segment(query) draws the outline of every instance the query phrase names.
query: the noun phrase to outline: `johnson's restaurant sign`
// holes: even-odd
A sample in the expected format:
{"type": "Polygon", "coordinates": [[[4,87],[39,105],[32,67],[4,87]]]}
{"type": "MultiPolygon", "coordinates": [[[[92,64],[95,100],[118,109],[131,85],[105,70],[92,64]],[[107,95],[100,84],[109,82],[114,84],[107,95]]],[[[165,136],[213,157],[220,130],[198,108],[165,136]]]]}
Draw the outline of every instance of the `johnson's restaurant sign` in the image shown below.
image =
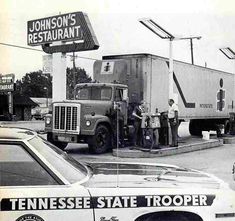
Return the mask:
{"type": "Polygon", "coordinates": [[[78,13],[70,13],[72,14],[67,14],[46,18],[40,19],[38,20],[28,21],[28,44],[31,45],[39,45],[44,43],[48,43],[56,41],[60,41],[77,40],[83,40],[83,33],[81,29],[81,26],[76,18],[77,14],[78,13]]]}
{"type": "Polygon", "coordinates": [[[85,50],[91,50],[99,48],[99,45],[91,25],[87,15],[82,12],[75,12],[73,13],[63,14],[55,16],[28,21],[27,26],[28,33],[27,34],[27,41],[30,46],[42,45],[45,52],[50,53],[58,52],[58,50],[62,52],[78,51],[85,50]],[[67,49],[65,51],[65,46],[59,48],[58,46],[48,46],[52,43],[57,41],[58,42],[72,42],[76,41],[76,45],[75,43],[66,46],[67,49]]]}

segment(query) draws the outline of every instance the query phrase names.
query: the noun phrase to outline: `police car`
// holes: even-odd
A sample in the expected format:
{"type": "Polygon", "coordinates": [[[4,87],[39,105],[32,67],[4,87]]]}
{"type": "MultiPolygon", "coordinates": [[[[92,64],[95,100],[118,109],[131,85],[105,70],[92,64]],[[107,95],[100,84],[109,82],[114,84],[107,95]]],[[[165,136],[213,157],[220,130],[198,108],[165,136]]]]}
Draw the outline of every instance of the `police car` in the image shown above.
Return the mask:
{"type": "Polygon", "coordinates": [[[235,195],[224,182],[210,175],[194,170],[169,165],[159,164],[109,163],[97,163],[83,164],[78,162],[30,130],[13,128],[0,127],[0,221],[7,221],[113,221],[172,221],[176,220],[187,221],[235,220],[235,195]]]}

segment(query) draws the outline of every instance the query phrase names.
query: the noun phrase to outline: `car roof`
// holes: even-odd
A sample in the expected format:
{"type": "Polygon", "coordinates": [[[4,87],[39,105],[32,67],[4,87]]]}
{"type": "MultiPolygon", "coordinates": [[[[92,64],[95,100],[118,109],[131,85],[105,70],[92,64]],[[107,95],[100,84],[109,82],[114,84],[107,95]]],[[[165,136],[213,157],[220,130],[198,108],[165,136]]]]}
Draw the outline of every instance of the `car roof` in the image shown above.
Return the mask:
{"type": "Polygon", "coordinates": [[[21,128],[14,128],[10,127],[0,126],[0,140],[22,140],[27,139],[27,140],[31,138],[36,135],[36,132],[27,129],[21,128]]]}

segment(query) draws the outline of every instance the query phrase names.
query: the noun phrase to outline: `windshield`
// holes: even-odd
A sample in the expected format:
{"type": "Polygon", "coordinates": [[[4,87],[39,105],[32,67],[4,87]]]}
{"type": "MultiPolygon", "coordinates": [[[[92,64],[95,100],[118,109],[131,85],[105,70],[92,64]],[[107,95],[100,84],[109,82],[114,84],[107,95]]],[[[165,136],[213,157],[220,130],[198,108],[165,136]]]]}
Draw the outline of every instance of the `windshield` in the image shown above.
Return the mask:
{"type": "Polygon", "coordinates": [[[88,171],[85,166],[81,164],[65,153],[41,137],[35,136],[35,137],[28,141],[52,166],[66,179],[71,183],[79,182],[83,179],[88,175],[88,171]]]}
{"type": "Polygon", "coordinates": [[[112,89],[111,87],[107,87],[105,86],[101,87],[93,86],[94,87],[88,86],[84,86],[86,87],[79,87],[76,89],[75,98],[77,100],[111,100],[112,94],[112,89]]]}

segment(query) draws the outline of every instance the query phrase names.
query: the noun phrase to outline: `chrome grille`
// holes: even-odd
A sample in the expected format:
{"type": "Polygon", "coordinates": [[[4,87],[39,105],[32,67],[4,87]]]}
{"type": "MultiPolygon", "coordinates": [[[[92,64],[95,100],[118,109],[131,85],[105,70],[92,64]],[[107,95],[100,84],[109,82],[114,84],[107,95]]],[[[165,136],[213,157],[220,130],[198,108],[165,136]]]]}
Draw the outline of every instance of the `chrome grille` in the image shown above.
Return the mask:
{"type": "Polygon", "coordinates": [[[56,104],[54,107],[54,128],[55,130],[70,131],[78,131],[79,126],[78,123],[79,117],[78,119],[78,114],[80,114],[80,110],[79,105],[75,106],[69,105],[71,106],[64,105],[60,105],[56,104]]]}

